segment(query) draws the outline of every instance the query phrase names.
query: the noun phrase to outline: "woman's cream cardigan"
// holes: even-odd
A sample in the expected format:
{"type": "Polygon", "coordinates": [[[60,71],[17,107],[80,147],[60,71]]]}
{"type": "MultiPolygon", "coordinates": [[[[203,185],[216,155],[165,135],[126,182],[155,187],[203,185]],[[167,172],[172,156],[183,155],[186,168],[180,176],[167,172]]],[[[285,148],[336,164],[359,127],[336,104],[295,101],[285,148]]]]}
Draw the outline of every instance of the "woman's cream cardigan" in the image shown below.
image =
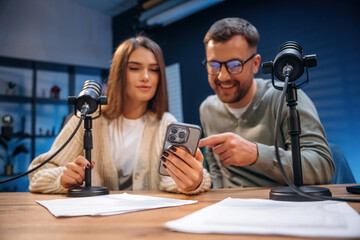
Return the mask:
{"type": "MultiPolygon", "coordinates": [[[[176,119],[169,113],[165,113],[160,121],[156,117],[154,113],[148,111],[145,115],[145,125],[137,161],[133,174],[133,190],[155,190],[159,189],[171,192],[182,192],[171,178],[162,176],[158,174],[159,161],[162,151],[163,141],[166,131],[167,125],[176,119]]],[[[67,163],[72,162],[79,155],[84,155],[83,142],[84,130],[82,125],[68,145],[53,159],[38,170],[29,175],[30,182],[29,189],[31,192],[54,193],[66,193],[67,191],[60,183],[60,177],[67,163]]],[[[104,186],[109,188],[109,190],[119,190],[118,175],[110,153],[109,140],[109,120],[102,116],[92,120],[92,126],[93,146],[92,153],[92,160],[95,164],[92,173],[92,186],[104,186]]],[[[65,126],[55,140],[49,152],[43,154],[34,159],[29,167],[29,170],[43,162],[59,149],[72,133],[79,121],[78,117],[73,116],[65,126]]],[[[211,184],[210,176],[204,168],[203,175],[203,180],[199,187],[195,190],[185,194],[194,194],[208,190],[211,184]]]]}

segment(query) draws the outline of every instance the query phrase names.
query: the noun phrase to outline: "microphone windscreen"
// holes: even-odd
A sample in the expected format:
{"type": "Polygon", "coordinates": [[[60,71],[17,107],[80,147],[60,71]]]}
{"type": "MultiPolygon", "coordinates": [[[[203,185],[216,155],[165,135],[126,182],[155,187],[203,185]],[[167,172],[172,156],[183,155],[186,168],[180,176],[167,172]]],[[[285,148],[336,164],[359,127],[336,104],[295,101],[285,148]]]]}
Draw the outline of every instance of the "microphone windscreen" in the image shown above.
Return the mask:
{"type": "Polygon", "coordinates": [[[87,113],[88,114],[90,114],[96,111],[98,106],[100,94],[101,94],[101,88],[100,84],[95,81],[90,80],[86,80],[84,84],[82,89],[78,96],[76,106],[79,111],[81,111],[81,110],[85,104],[89,104],[89,109],[87,113]]]}
{"type": "Polygon", "coordinates": [[[303,73],[304,71],[303,55],[302,47],[297,43],[293,41],[289,41],[282,44],[279,48],[278,53],[275,58],[274,63],[274,73],[277,78],[282,81],[285,81],[285,77],[283,73],[286,65],[290,65],[293,69],[291,76],[289,78],[289,82],[297,80],[303,73]]]}

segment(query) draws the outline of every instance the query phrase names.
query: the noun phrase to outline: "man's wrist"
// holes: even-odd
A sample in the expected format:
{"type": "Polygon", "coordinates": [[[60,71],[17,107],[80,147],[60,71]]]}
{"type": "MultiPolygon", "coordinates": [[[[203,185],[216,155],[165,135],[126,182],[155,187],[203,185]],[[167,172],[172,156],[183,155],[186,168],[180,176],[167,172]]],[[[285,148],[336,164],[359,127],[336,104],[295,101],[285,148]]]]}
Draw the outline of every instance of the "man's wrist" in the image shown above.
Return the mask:
{"type": "Polygon", "coordinates": [[[249,164],[249,166],[250,166],[254,165],[257,161],[259,155],[258,151],[258,147],[256,143],[253,143],[254,145],[255,150],[251,151],[255,154],[254,155],[252,163],[249,164]]]}

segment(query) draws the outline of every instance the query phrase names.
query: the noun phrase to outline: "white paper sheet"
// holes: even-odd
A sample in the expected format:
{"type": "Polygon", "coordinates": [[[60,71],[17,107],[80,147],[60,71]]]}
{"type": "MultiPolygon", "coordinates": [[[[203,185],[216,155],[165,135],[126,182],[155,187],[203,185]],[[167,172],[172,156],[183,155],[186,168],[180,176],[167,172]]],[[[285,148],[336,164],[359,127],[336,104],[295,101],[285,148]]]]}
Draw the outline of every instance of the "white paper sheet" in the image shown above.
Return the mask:
{"type": "Polygon", "coordinates": [[[97,196],[76,198],[60,199],[40,201],[35,201],[47,208],[54,216],[59,217],[83,216],[86,215],[109,215],[125,213],[150,209],[179,206],[196,203],[198,201],[190,200],[184,200],[165,198],[136,195],[122,193],[124,194],[116,194],[97,196]]]}
{"type": "Polygon", "coordinates": [[[168,222],[165,225],[172,230],[195,233],[247,234],[288,235],[294,236],[317,237],[360,237],[360,215],[346,203],[333,201],[295,202],[291,202],[256,199],[240,199],[229,198],[180,219],[168,222]]]}

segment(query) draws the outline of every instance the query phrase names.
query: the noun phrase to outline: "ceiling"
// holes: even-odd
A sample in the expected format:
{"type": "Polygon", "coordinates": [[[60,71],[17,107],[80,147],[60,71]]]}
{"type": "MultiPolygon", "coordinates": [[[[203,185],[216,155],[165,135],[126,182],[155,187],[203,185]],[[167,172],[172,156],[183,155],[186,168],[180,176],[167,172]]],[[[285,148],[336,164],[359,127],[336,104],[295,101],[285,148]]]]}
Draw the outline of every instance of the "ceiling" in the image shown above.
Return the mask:
{"type": "Polygon", "coordinates": [[[138,1],[136,0],[72,0],[84,6],[92,9],[97,11],[101,13],[112,17],[126,11],[131,8],[136,6],[138,1]]]}
{"type": "MultiPolygon", "coordinates": [[[[204,9],[211,6],[223,1],[225,0],[144,0],[141,5],[143,11],[139,18],[140,23],[146,21],[147,26],[156,25],[160,25],[165,26],[204,9]]],[[[132,8],[137,6],[140,1],[136,0],[72,0],[82,5],[97,11],[108,16],[113,17],[126,11],[132,8]]]]}

